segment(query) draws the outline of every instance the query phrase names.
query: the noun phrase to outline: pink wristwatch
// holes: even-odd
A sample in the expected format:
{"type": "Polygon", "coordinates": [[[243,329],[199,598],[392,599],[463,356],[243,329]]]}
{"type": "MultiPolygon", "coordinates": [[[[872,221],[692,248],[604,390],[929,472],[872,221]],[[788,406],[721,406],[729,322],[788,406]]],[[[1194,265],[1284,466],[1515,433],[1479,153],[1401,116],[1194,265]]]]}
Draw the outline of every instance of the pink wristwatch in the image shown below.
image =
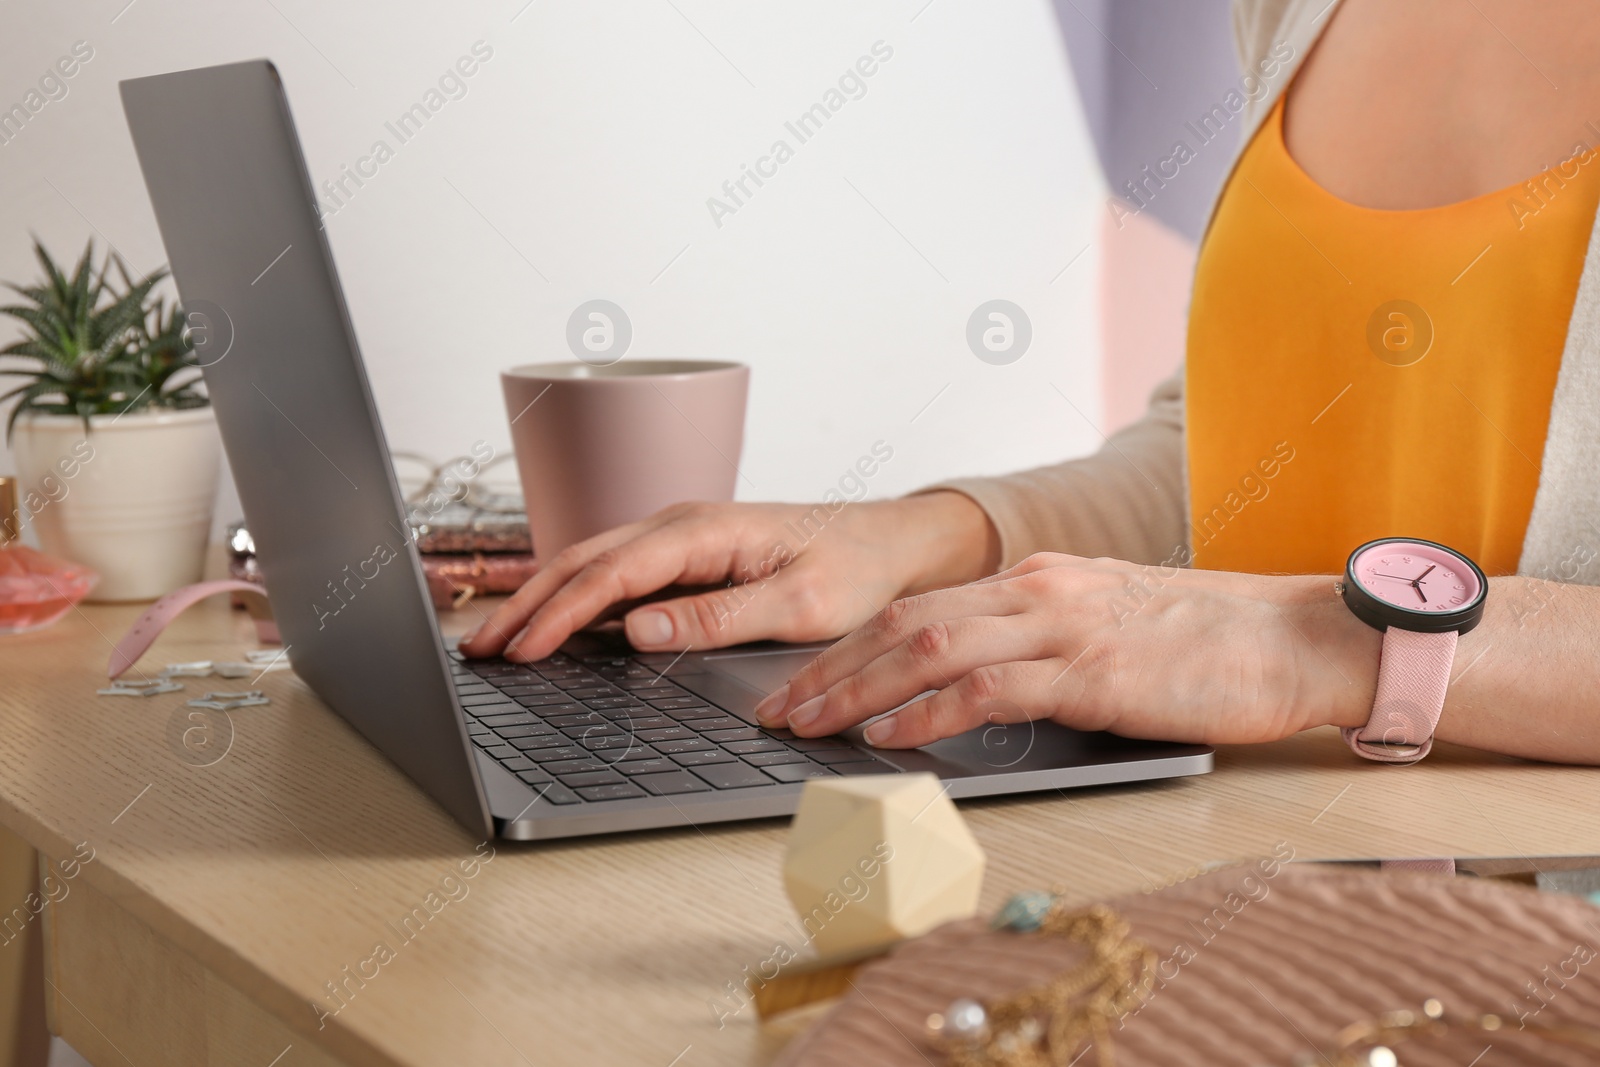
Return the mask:
{"type": "Polygon", "coordinates": [[[1371,716],[1364,727],[1342,729],[1343,737],[1355,752],[1367,758],[1390,763],[1413,763],[1428,755],[1445,700],[1458,638],[1481,622],[1488,584],[1481,569],[1464,555],[1440,544],[1416,538],[1387,538],[1366,543],[1352,552],[1338,589],[1348,607],[1359,619],[1384,633],[1376,695],[1371,716]]]}

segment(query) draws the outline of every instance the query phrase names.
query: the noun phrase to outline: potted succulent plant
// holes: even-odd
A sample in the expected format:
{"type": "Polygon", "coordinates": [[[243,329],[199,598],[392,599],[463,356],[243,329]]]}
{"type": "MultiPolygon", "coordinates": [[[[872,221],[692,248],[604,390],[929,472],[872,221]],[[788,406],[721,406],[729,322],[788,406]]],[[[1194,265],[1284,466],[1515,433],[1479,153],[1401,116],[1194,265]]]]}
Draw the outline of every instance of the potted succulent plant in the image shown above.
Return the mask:
{"type": "Polygon", "coordinates": [[[165,269],[135,281],[117,256],[110,253],[96,270],[92,240],[69,276],[36,240],[34,250],[45,275],[36,286],[8,285],[27,302],[0,309],[24,325],[24,337],[0,350],[0,374],[26,380],[0,397],[0,405],[14,401],[6,428],[20,482],[20,526],[33,525],[45,552],[89,566],[101,576],[90,599],[112,601],[152,599],[201,577],[220,463],[220,446],[213,413],[199,383],[198,364],[185,336],[183,312],[155,292],[165,269]]]}

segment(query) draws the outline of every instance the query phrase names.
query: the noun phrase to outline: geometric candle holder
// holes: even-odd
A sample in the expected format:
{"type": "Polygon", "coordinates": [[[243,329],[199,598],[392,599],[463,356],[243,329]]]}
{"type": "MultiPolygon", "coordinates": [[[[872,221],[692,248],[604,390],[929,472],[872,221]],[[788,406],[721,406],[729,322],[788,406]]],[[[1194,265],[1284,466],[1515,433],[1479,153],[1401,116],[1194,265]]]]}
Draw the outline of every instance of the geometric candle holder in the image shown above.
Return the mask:
{"type": "Polygon", "coordinates": [[[785,888],[809,937],[823,956],[858,954],[919,935],[943,923],[972,916],[976,911],[983,875],[985,856],[936,776],[929,774],[902,774],[807,780],[790,833],[784,869],[785,888]]]}

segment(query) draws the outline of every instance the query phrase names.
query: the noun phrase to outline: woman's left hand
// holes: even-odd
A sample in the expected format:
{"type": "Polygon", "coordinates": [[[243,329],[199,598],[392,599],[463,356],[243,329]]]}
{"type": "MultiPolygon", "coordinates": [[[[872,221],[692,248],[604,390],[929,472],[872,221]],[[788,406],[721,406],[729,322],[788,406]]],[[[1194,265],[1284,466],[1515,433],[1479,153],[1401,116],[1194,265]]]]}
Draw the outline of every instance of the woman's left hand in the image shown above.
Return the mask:
{"type": "Polygon", "coordinates": [[[937,690],[867,727],[868,742],[893,749],[919,746],[989,724],[1046,718],[1081,730],[1106,730],[1123,736],[1200,743],[1244,743],[1274,740],[1317,725],[1359,726],[1367,722],[1374,696],[1382,635],[1355,618],[1335,594],[1331,576],[1266,576],[1141,566],[1115,560],[1040,553],[999,574],[975,583],[897,600],[859,629],[825,651],[755,709],[761,722],[810,737],[835,733],[937,690]]]}

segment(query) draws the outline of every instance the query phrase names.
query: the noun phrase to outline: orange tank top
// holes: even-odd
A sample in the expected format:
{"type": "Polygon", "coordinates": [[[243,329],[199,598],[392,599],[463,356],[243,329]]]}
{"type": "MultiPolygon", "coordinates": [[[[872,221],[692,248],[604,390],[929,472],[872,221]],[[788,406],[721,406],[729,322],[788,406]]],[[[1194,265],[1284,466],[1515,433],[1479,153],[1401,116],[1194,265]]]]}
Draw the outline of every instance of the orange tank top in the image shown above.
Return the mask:
{"type": "Polygon", "coordinates": [[[1415,536],[1444,543],[1473,557],[1489,575],[1515,573],[1536,490],[1550,407],[1600,190],[1596,151],[1588,149],[1521,185],[1440,208],[1398,211],[1361,208],[1331,195],[1296,164],[1286,149],[1281,98],[1239,161],[1219,204],[1197,263],[1187,342],[1186,413],[1191,535],[1195,567],[1265,573],[1338,573],[1353,547],[1381,536],[1415,536]]]}

